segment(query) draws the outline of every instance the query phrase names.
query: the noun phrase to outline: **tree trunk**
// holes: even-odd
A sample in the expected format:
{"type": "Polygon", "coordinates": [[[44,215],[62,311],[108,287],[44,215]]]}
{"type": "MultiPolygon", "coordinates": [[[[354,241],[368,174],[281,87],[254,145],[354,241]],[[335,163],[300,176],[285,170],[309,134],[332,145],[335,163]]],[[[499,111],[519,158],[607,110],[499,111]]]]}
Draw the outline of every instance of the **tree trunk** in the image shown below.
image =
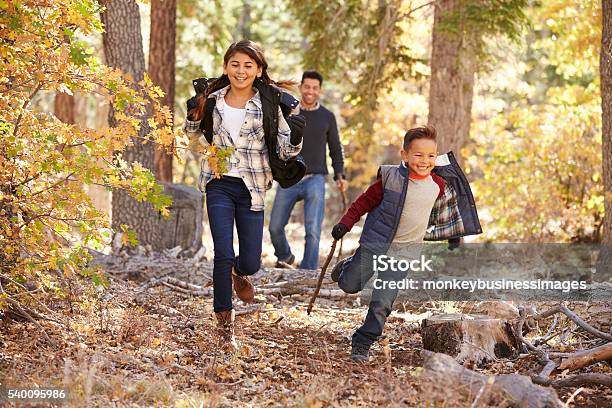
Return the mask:
{"type": "Polygon", "coordinates": [[[252,17],[251,13],[252,9],[251,5],[248,0],[243,0],[242,8],[242,12],[238,24],[237,31],[239,36],[244,39],[251,39],[251,31],[252,17]]]}
{"type": "Polygon", "coordinates": [[[603,242],[612,245],[612,1],[608,0],[602,0],[602,44],[600,62],[602,109],[602,127],[603,167],[603,177],[605,196],[605,215],[603,223],[603,242]]]}
{"type": "Polygon", "coordinates": [[[75,124],[75,101],[74,96],[63,92],[57,92],[55,96],[54,105],[54,113],[57,118],[63,122],[69,124],[75,124]]]}
{"type": "Polygon", "coordinates": [[[470,128],[474,81],[476,65],[475,58],[475,35],[461,27],[457,27],[458,32],[450,32],[441,26],[448,14],[460,12],[461,2],[457,0],[440,0],[435,6],[432,45],[431,70],[428,123],[432,125],[437,129],[438,139],[438,149],[442,153],[452,150],[461,162],[461,148],[467,143],[470,128]]]}
{"type": "MultiPolygon", "coordinates": [[[[101,15],[105,30],[103,37],[103,46],[107,65],[114,68],[118,68],[126,74],[130,74],[136,83],[144,79],[145,63],[141,32],[139,8],[135,0],[102,0],[102,4],[106,9],[101,15]]],[[[130,197],[128,193],[122,190],[114,190],[112,198],[112,226],[115,231],[119,230],[122,224],[126,224],[137,233],[140,244],[149,245],[154,249],[159,249],[160,241],[159,237],[158,222],[159,217],[150,204],[138,202],[130,197]]],[[[144,116],[140,128],[132,146],[127,146],[122,155],[123,159],[129,163],[139,161],[144,168],[154,171],[154,149],[152,143],[143,144],[141,138],[150,131],[144,116]]],[[[112,106],[109,113],[109,123],[111,127],[117,124],[112,106]]]]}
{"type": "MultiPolygon", "coordinates": [[[[176,0],[151,0],[151,15],[150,20],[151,24],[149,59],[149,65],[148,70],[151,80],[164,91],[165,95],[162,100],[163,104],[169,107],[170,111],[174,113],[175,79],[175,59],[176,17],[176,0]]],[[[172,154],[168,154],[164,148],[155,150],[155,173],[158,180],[172,183],[172,154]]]]}
{"type": "Polygon", "coordinates": [[[604,195],[605,193],[604,206],[605,215],[603,220],[602,237],[603,245],[600,252],[597,265],[597,272],[604,271],[610,273],[612,269],[612,0],[602,0],[602,44],[600,58],[601,93],[602,103],[602,137],[603,171],[604,195]]]}

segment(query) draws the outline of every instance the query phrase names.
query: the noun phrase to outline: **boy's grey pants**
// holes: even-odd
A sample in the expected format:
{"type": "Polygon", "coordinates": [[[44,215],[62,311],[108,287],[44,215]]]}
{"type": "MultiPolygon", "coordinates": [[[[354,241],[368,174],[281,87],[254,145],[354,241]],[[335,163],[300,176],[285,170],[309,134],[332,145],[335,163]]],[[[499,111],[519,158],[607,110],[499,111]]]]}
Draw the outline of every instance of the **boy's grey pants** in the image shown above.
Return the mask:
{"type": "MultiPolygon", "coordinates": [[[[352,336],[352,345],[363,345],[369,347],[374,342],[379,339],[382,334],[386,319],[392,311],[392,306],[398,294],[398,289],[393,289],[385,288],[379,289],[373,288],[372,295],[368,310],[367,315],[363,324],[352,336]]],[[[344,261],[338,283],[339,287],[347,293],[356,293],[362,290],[374,274],[373,265],[373,253],[360,246],[353,255],[344,261]]],[[[407,272],[392,272],[386,271],[379,273],[378,278],[387,281],[399,281],[405,279],[407,272]]]]}

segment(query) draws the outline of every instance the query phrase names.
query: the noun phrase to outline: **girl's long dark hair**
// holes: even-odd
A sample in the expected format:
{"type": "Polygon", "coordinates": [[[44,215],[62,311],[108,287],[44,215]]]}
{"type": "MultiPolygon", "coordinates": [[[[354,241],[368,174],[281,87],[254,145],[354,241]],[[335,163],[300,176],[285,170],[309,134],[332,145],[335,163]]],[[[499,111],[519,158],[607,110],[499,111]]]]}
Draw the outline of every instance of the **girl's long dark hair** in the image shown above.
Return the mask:
{"type": "MultiPolygon", "coordinates": [[[[232,43],[224,55],[224,66],[227,65],[232,56],[239,52],[247,55],[256,62],[257,66],[262,68],[261,80],[265,83],[288,89],[295,87],[295,82],[286,80],[284,81],[273,81],[269,76],[267,72],[268,65],[261,47],[258,43],[244,39],[240,41],[232,43]]],[[[198,106],[189,112],[189,116],[199,120],[203,117],[206,99],[212,90],[219,84],[224,82],[229,83],[228,77],[224,74],[215,81],[209,84],[205,93],[198,99],[198,106]]]]}

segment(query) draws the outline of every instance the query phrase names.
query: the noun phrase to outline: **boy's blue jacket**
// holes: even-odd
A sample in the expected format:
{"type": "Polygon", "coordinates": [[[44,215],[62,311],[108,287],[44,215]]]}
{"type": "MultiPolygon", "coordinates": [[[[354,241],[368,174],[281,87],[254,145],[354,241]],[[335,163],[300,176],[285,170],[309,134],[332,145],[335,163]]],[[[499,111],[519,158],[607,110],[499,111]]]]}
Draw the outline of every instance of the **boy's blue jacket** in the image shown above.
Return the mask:
{"type": "MultiPolygon", "coordinates": [[[[399,165],[384,165],[380,167],[377,181],[353,203],[340,222],[350,229],[359,219],[363,214],[368,213],[360,240],[360,244],[382,245],[386,251],[393,240],[399,223],[408,189],[408,170],[403,163],[399,165]]],[[[441,192],[434,205],[430,217],[425,240],[433,241],[446,240],[482,233],[474,199],[467,179],[458,164],[452,152],[436,158],[436,166],[432,172],[432,176],[441,188],[441,192]]]]}

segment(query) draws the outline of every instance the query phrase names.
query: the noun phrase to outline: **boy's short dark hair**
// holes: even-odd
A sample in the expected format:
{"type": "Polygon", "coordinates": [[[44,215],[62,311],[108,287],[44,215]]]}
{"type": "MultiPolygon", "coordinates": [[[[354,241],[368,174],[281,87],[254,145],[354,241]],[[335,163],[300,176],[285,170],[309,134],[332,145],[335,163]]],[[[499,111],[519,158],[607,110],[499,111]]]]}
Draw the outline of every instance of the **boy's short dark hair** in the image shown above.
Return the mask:
{"type": "Polygon", "coordinates": [[[437,136],[436,129],[430,125],[413,128],[407,131],[404,137],[403,149],[407,151],[409,149],[411,142],[417,139],[427,139],[435,141],[437,136]]]}
{"type": "Polygon", "coordinates": [[[305,78],[315,79],[319,81],[319,85],[322,86],[323,78],[323,76],[318,72],[314,70],[305,70],[302,75],[301,84],[303,84],[305,78]]]}

